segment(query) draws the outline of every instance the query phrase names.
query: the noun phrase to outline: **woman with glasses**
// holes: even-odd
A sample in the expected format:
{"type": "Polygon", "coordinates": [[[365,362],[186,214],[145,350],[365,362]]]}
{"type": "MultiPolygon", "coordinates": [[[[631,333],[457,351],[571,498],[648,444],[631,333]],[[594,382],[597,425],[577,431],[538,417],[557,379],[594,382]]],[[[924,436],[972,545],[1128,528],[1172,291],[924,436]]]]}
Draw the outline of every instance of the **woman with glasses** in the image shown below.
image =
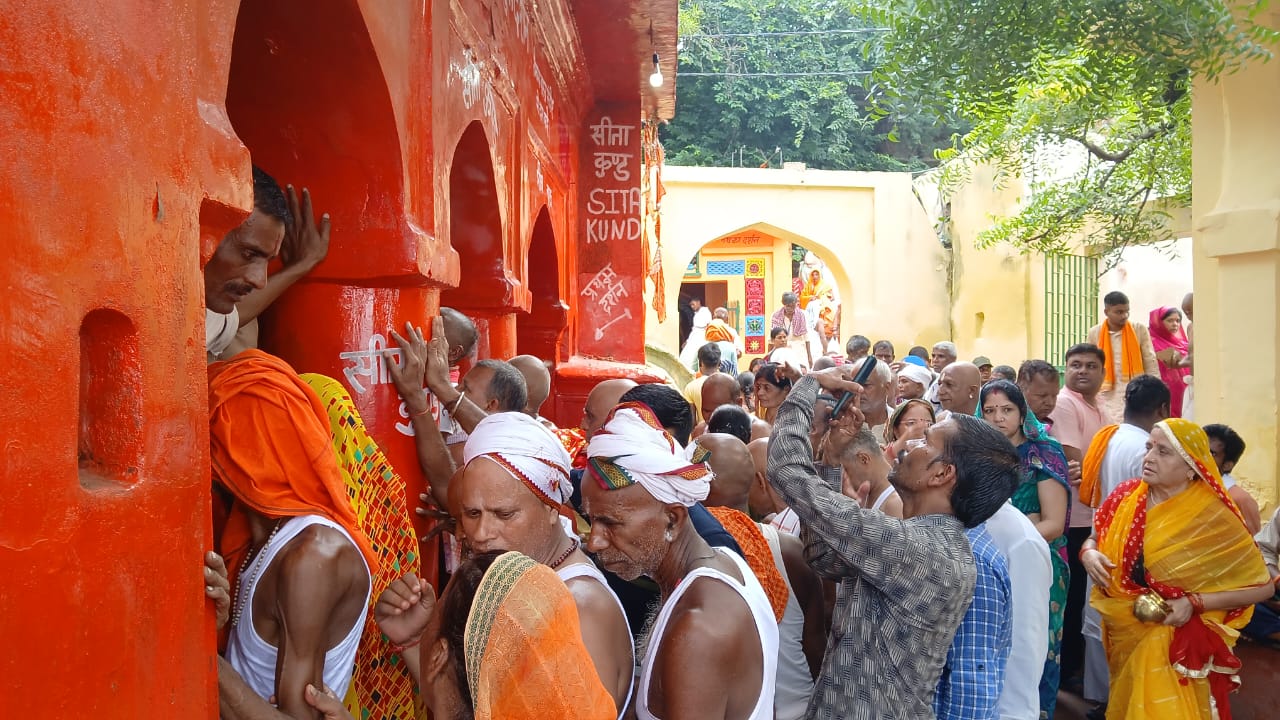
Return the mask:
{"type": "Polygon", "coordinates": [[[885,429],[885,446],[884,450],[886,458],[891,464],[895,462],[902,452],[907,449],[910,441],[923,440],[925,431],[936,422],[933,404],[919,398],[904,400],[893,412],[885,429]]]}
{"type": "Polygon", "coordinates": [[[1016,448],[1021,459],[1024,478],[1013,494],[1011,502],[1030,519],[1050,546],[1053,569],[1053,583],[1050,589],[1050,644],[1040,686],[1042,716],[1053,717],[1060,677],[1061,644],[1068,584],[1070,573],[1066,554],[1069,499],[1066,458],[1058,442],[1050,437],[1044,427],[1028,409],[1024,395],[1016,384],[1007,380],[996,380],[986,384],[980,392],[979,413],[983,419],[1001,431],[1016,448]]]}

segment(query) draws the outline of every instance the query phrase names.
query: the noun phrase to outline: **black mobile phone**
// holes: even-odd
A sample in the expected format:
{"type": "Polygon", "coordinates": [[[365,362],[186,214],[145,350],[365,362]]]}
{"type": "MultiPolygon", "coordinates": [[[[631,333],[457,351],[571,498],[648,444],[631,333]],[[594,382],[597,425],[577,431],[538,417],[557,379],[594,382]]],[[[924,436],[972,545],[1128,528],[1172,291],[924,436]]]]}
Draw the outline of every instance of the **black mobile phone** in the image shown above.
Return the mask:
{"type": "MultiPolygon", "coordinates": [[[[859,370],[853,381],[862,386],[867,380],[879,361],[873,356],[868,355],[859,370]]],[[[833,409],[831,416],[833,419],[837,417],[853,396],[851,392],[845,391],[833,409]]]]}

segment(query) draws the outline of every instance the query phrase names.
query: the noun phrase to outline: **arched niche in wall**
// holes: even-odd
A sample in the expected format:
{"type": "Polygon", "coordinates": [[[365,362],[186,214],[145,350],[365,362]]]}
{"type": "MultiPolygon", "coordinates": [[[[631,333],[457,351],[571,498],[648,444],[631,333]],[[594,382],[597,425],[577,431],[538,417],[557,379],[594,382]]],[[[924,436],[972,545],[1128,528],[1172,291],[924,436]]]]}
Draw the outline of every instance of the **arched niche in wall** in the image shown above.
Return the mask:
{"type": "Polygon", "coordinates": [[[443,291],[440,303],[463,311],[494,312],[510,312],[512,301],[511,284],[506,277],[504,235],[499,190],[496,183],[490,143],[480,122],[475,120],[465,130],[457,143],[449,169],[449,205],[448,230],[450,243],[459,256],[460,278],[458,287],[443,291]]]}
{"type": "Polygon", "coordinates": [[[550,215],[545,207],[538,214],[531,233],[527,255],[528,268],[525,276],[532,298],[529,312],[520,314],[517,321],[517,346],[519,353],[534,355],[546,361],[559,361],[561,339],[568,324],[569,309],[561,297],[560,260],[550,215]]]}
{"type": "Polygon", "coordinates": [[[356,283],[412,273],[416,265],[417,243],[405,220],[402,151],[392,101],[379,59],[358,2],[343,0],[316,3],[305,0],[243,0],[237,18],[226,104],[233,127],[250,151],[252,160],[281,184],[310,189],[317,215],[330,213],[333,229],[328,258],[311,277],[356,283]]]}

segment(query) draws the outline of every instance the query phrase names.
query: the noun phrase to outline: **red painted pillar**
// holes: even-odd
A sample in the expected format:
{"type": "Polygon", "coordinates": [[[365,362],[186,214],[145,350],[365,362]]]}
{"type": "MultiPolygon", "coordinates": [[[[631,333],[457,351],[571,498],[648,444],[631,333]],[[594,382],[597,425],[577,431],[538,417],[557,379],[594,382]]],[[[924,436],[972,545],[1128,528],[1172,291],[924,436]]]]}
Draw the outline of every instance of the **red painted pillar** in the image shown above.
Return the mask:
{"type": "Polygon", "coordinates": [[[1,421],[6,429],[0,487],[0,716],[31,719],[180,717],[216,718],[214,615],[204,596],[201,565],[211,541],[201,259],[225,233],[243,219],[250,205],[248,157],[227,123],[222,103],[236,2],[176,2],[155,13],[150,3],[62,3],[13,7],[0,15],[0,200],[0,285],[8,290],[0,308],[1,421]]]}
{"type": "Polygon", "coordinates": [[[643,264],[640,251],[642,226],[640,109],[637,103],[601,105],[587,115],[580,146],[579,195],[582,226],[578,239],[578,296],[572,300],[578,304],[578,354],[588,358],[644,364],[643,264]]]}
{"type": "Polygon", "coordinates": [[[432,149],[430,133],[415,133],[420,125],[399,123],[395,108],[417,99],[388,78],[428,71],[428,56],[413,51],[413,46],[384,38],[383,4],[344,2],[309,4],[295,0],[241,4],[226,102],[236,129],[258,164],[282,183],[311,189],[316,211],[331,214],[332,232],[329,256],[311,275],[283,295],[262,319],[261,347],[287,360],[298,372],[316,372],[338,379],[348,390],[369,431],[407,483],[407,509],[411,512],[424,485],[408,423],[381,352],[396,347],[389,331],[402,332],[406,321],[428,327],[439,306],[438,283],[457,282],[457,254],[428,231],[435,227],[433,184],[415,184],[417,173],[404,168],[427,163],[432,149]]]}

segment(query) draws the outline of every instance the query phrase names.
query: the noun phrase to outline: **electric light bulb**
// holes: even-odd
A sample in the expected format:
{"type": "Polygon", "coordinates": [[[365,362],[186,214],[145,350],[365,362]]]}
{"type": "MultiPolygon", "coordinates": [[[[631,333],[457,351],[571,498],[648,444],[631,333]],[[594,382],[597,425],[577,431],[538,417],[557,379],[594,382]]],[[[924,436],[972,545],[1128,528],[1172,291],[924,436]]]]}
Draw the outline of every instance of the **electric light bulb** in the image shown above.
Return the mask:
{"type": "Polygon", "coordinates": [[[649,77],[649,83],[654,88],[659,88],[663,86],[664,82],[664,78],[660,70],[655,70],[649,77]]]}

